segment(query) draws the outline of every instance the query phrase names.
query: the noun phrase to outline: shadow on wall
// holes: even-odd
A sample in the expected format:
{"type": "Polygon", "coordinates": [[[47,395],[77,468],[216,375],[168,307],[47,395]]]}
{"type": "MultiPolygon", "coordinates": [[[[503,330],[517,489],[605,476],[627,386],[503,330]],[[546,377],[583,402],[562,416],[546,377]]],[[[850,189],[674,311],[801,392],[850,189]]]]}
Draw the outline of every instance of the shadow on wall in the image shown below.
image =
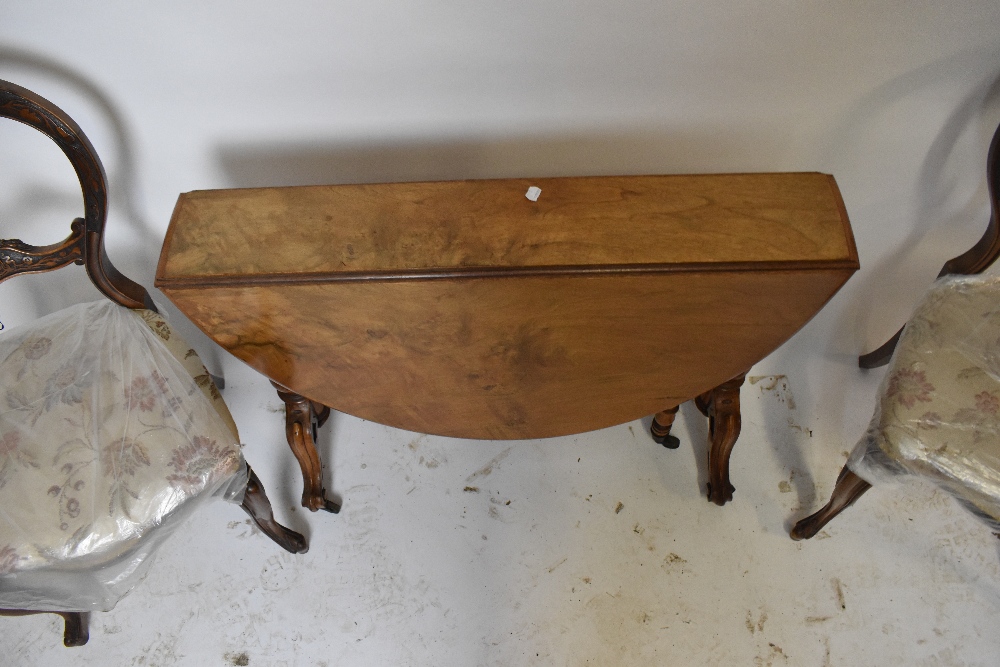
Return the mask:
{"type": "MultiPolygon", "coordinates": [[[[802,414],[803,424],[817,425],[821,445],[833,451],[850,450],[867,423],[845,424],[845,417],[852,414],[844,388],[853,385],[856,392],[862,379],[870,394],[884,372],[859,370],[856,358],[877,348],[903,325],[916,301],[930,286],[942,264],[972,247],[986,229],[989,218],[985,172],[987,147],[1000,119],[1000,74],[996,70],[951,99],[952,109],[929,142],[911,191],[886,193],[886,199],[914,198],[912,218],[904,221],[909,231],[901,242],[870,264],[867,260],[886,245],[865,248],[863,240],[877,236],[870,222],[867,230],[854,223],[863,267],[843,290],[854,298],[844,299],[837,310],[821,312],[812,338],[795,337],[775,354],[770,367],[784,371],[797,368],[820,353],[829,361],[822,382],[810,387],[807,374],[797,374],[795,392],[800,405],[815,406],[816,415],[802,414]],[[959,151],[960,142],[971,132],[978,143],[979,160],[968,164],[968,151],[959,151]],[[976,186],[972,196],[956,207],[956,190],[968,191],[970,186],[976,186]],[[973,175],[975,182],[957,184],[955,173],[973,175]],[[831,439],[835,432],[842,432],[846,440],[831,439]],[[819,349],[820,336],[826,344],[819,349]]],[[[983,62],[997,62],[998,51],[974,50],[923,66],[874,89],[849,110],[827,136],[852,138],[844,145],[827,147],[826,163],[846,163],[836,153],[860,156],[879,147],[852,145],[888,122],[886,117],[899,112],[900,104],[913,106],[953,81],[968,81],[962,74],[983,62]]],[[[792,484],[802,507],[786,528],[818,507],[815,481],[801,449],[781,444],[788,439],[787,415],[779,411],[765,411],[765,427],[774,457],[793,473],[792,484]]],[[[815,471],[829,490],[837,470],[815,471]]],[[[949,99],[940,102],[947,108],[949,99]]]]}
{"type": "MultiPolygon", "coordinates": [[[[79,122],[83,119],[64,101],[37,84],[48,80],[58,88],[71,91],[110,128],[113,146],[98,150],[105,168],[114,167],[107,175],[109,186],[109,214],[106,243],[113,263],[125,274],[148,287],[153,277],[148,268],[156,264],[161,238],[146,221],[138,202],[133,141],[122,114],[107,94],[85,75],[64,64],[34,53],[0,45],[0,77],[32,90],[60,107],[79,122]],[[115,239],[132,237],[127,247],[115,239]]],[[[53,183],[28,184],[11,198],[12,206],[0,212],[2,220],[42,219],[46,221],[39,234],[62,238],[68,234],[72,215],[83,216],[82,198],[78,184],[72,192],[53,183]],[[62,211],[80,209],[63,220],[62,211]],[[50,222],[53,212],[59,212],[60,216],[50,222]]],[[[98,294],[88,281],[69,271],[41,277],[13,279],[27,292],[28,300],[36,306],[37,314],[45,314],[84,300],[97,298],[98,294]]],[[[94,132],[81,121],[82,129],[92,137],[94,132]]],[[[39,243],[38,238],[23,238],[26,243],[39,243]]]]}
{"type": "Polygon", "coordinates": [[[426,181],[501,178],[730,172],[780,170],[784,144],[778,130],[742,134],[721,128],[698,130],[635,130],[626,132],[600,131],[558,135],[457,137],[426,140],[411,137],[257,144],[233,144],[220,146],[217,156],[232,187],[250,187],[426,181]]]}
{"type": "MultiPolygon", "coordinates": [[[[1000,54],[996,49],[973,49],[924,65],[880,85],[858,101],[827,135],[847,139],[844,145],[826,147],[825,162],[844,162],[831,155],[849,153],[870,161],[881,146],[868,144],[878,129],[891,126],[907,107],[912,110],[907,117],[918,117],[922,106],[938,95],[955,94],[953,99],[940,99],[939,106],[952,109],[933,136],[927,137],[927,148],[910,192],[887,192],[884,199],[914,199],[907,212],[895,212],[909,230],[902,242],[871,265],[867,261],[872,253],[860,243],[868,236],[865,229],[856,228],[863,265],[861,274],[853,279],[856,288],[863,282],[862,292],[868,297],[845,333],[858,345],[858,355],[876,348],[902,325],[913,306],[945,262],[970,248],[985,231],[988,220],[985,171],[987,147],[1000,119],[1000,71],[995,70],[970,86],[967,72],[982,69],[982,62],[996,63],[1000,54]],[[959,150],[965,136],[971,136],[979,159],[972,161],[967,151],[959,150]],[[955,174],[974,174],[975,183],[956,183],[955,174]],[[977,190],[965,200],[958,200],[972,185],[977,190]],[[873,329],[882,329],[882,334],[866,334],[873,329]],[[875,317],[892,321],[874,323],[875,317]],[[956,90],[962,83],[969,87],[956,90]]],[[[885,220],[874,220],[868,226],[869,231],[885,225],[885,220]]],[[[905,170],[909,165],[896,165],[896,171],[905,170]]]]}
{"type": "MultiPolygon", "coordinates": [[[[0,76],[35,92],[61,108],[77,121],[92,141],[98,131],[80,117],[81,110],[92,114],[110,130],[111,145],[95,146],[106,170],[109,200],[105,242],[111,262],[123,273],[148,289],[182,337],[199,350],[206,365],[220,375],[221,360],[218,348],[152,287],[153,275],[162,242],[162,234],[149,224],[141,206],[138,190],[134,141],[122,114],[109,95],[83,74],[66,65],[40,55],[0,45],[0,76]],[[69,103],[58,93],[60,89],[70,98],[69,103]],[[56,93],[48,93],[48,87],[56,89],[56,93]]],[[[27,277],[19,276],[5,284],[7,313],[19,311],[10,323],[30,320],[80,302],[96,300],[102,297],[79,269],[27,277]]],[[[0,211],[0,221],[44,221],[33,229],[32,237],[21,239],[28,243],[39,244],[35,233],[52,237],[47,242],[66,237],[72,217],[83,216],[82,196],[76,180],[70,189],[55,182],[28,183],[12,197],[13,204],[0,211]]]]}

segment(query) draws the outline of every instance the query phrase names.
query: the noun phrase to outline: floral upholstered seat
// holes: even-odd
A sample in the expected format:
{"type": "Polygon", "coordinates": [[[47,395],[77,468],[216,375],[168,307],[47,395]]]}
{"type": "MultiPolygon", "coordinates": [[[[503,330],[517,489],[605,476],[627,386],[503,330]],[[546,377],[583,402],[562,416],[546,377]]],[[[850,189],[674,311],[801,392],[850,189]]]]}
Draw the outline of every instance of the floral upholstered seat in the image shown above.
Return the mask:
{"type": "Polygon", "coordinates": [[[64,241],[39,247],[17,239],[0,239],[0,283],[19,274],[47,272],[82,264],[90,281],[109,301],[71,307],[0,336],[0,616],[53,612],[65,619],[64,645],[81,646],[89,640],[87,611],[110,608],[142,578],[157,545],[201,502],[218,494],[239,504],[262,532],[287,552],[302,553],[309,547],[304,536],[277,523],[262,483],[243,459],[235,423],[196,354],[166,324],[145,288],[116,270],[103,247],[108,198],[103,166],[82,129],[53,103],[10,82],[0,81],[0,118],[9,118],[45,133],[65,153],[80,180],[86,217],[74,219],[64,241]]]}
{"type": "Polygon", "coordinates": [[[910,472],[933,480],[996,530],[1000,531],[1000,323],[1000,278],[978,276],[1000,258],[1000,126],[996,128],[988,149],[986,170],[991,216],[984,235],[971,249],[945,263],[934,286],[929,290],[906,326],[882,346],[858,358],[859,367],[872,370],[891,362],[871,425],[840,473],[828,503],[818,511],[798,521],[790,532],[794,540],[811,538],[881,479],[910,472]]]}
{"type": "Polygon", "coordinates": [[[77,305],[0,335],[0,607],[46,610],[108,609],[142,577],[154,547],[202,498],[220,494],[239,503],[247,486],[247,470],[234,421],[199,359],[158,314],[147,310],[130,310],[108,301],[77,305]]]}
{"type": "Polygon", "coordinates": [[[1000,528],[1000,279],[993,277],[952,277],[939,280],[929,291],[906,326],[882,386],[880,401],[871,425],[847,464],[850,469],[869,481],[904,472],[930,477],[991,524],[1000,528]]]}

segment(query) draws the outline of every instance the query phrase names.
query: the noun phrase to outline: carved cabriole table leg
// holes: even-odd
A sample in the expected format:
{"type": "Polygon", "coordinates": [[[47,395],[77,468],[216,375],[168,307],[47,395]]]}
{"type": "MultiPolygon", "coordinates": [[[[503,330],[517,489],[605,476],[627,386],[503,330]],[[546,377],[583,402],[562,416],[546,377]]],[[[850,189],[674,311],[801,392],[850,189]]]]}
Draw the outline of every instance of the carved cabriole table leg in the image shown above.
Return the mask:
{"type": "Polygon", "coordinates": [[[827,523],[852,504],[872,486],[845,466],[841,471],[837,479],[830,501],[820,510],[796,523],[790,534],[793,540],[809,539],[821,530],[827,523]]]}
{"type": "Polygon", "coordinates": [[[337,514],[341,508],[340,504],[326,498],[326,494],[322,480],[322,464],[315,443],[318,428],[326,421],[330,413],[330,408],[312,402],[301,396],[272,381],[272,383],[286,407],[286,435],[289,446],[299,463],[303,478],[304,487],[302,498],[302,506],[314,511],[321,509],[337,514]]]}
{"type": "Polygon", "coordinates": [[[710,501],[721,506],[732,499],[734,490],[729,477],[729,462],[733,447],[740,433],[741,423],[739,391],[745,379],[745,373],[736,377],[696,398],[696,405],[709,419],[709,443],[708,466],[709,470],[708,497],[710,501]]]}
{"type": "Polygon", "coordinates": [[[669,449],[674,449],[678,448],[680,443],[679,439],[675,436],[670,435],[671,428],[680,406],[675,406],[657,413],[654,417],[650,429],[654,441],[669,449]]]}

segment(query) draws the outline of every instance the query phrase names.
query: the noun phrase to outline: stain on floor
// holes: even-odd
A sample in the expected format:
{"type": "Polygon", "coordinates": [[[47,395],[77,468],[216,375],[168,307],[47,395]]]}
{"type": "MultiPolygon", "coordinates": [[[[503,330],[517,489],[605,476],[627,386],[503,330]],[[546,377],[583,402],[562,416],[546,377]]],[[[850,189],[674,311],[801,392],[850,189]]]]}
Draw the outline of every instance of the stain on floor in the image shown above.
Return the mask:
{"type": "Polygon", "coordinates": [[[467,482],[471,482],[478,477],[485,477],[490,475],[494,470],[511,452],[513,448],[507,448],[488,462],[488,463],[467,477],[465,481],[467,482]]]}
{"type": "Polygon", "coordinates": [[[250,663],[248,652],[241,652],[239,653],[226,653],[224,657],[229,665],[233,667],[247,667],[250,663]]]}

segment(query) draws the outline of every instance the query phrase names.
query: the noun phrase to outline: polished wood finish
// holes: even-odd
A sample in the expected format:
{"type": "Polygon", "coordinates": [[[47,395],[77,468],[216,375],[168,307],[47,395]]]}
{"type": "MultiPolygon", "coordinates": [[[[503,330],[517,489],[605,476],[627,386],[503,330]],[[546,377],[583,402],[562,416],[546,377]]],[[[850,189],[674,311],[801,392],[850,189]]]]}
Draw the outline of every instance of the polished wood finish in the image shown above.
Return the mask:
{"type": "Polygon", "coordinates": [[[654,415],[650,430],[653,440],[658,443],[669,449],[675,449],[679,447],[680,442],[678,438],[670,434],[671,428],[680,406],[675,406],[659,412],[654,415]]]}
{"type": "Polygon", "coordinates": [[[478,439],[532,439],[589,431],[656,413],[652,429],[657,440],[676,446],[668,431],[678,404],[704,393],[712,423],[713,502],[731,499],[727,460],[738,433],[738,387],[733,381],[804,325],[857,269],[857,252],[834,179],[823,174],[735,174],[727,175],[527,179],[201,191],[180,196],[161,254],[155,284],[211,338],[299,398],[287,403],[288,441],[300,462],[305,483],[303,505],[314,509],[324,503],[319,462],[307,423],[314,403],[409,431],[478,439]],[[531,184],[543,190],[537,203],[523,197],[531,184]]]}
{"type": "Polygon", "coordinates": [[[858,357],[858,363],[859,367],[865,369],[874,369],[888,364],[903,332],[902,326],[894,335],[877,349],[858,357]]]}
{"type": "Polygon", "coordinates": [[[745,372],[703,394],[695,400],[697,407],[709,420],[709,448],[708,459],[709,481],[707,487],[709,501],[721,506],[732,500],[735,489],[730,481],[729,468],[731,453],[740,433],[741,428],[740,397],[739,393],[745,379],[745,372]]]}
{"type": "Polygon", "coordinates": [[[580,178],[272,188],[194,192],[180,196],[162,251],[155,284],[202,329],[230,351],[278,383],[314,401],[371,420],[414,431],[472,438],[533,438],[591,430],[657,412],[703,392],[746,370],[802,326],[857,268],[857,258],[842,202],[831,177],[820,174],[738,174],[734,175],[580,178]],[[533,183],[543,190],[537,203],[523,197],[533,183]]]}
{"type": "MultiPolygon", "coordinates": [[[[102,163],[85,134],[71,118],[49,101],[25,89],[5,81],[0,81],[0,116],[16,120],[38,130],[53,140],[70,160],[80,180],[86,216],[72,221],[70,234],[64,241],[47,246],[34,246],[16,239],[0,240],[0,282],[19,274],[52,271],[73,263],[84,265],[91,280],[100,292],[113,301],[126,308],[156,310],[146,289],[118,272],[107,257],[104,244],[104,235],[107,212],[107,183],[102,163]]],[[[308,547],[304,536],[277,523],[274,519],[271,506],[261,483],[252,470],[248,468],[249,478],[242,506],[262,531],[283,548],[293,553],[304,553],[308,547]]],[[[87,621],[89,614],[85,612],[39,612],[24,610],[0,610],[0,615],[20,615],[36,613],[59,613],[65,620],[64,645],[81,646],[89,640],[87,621]]]]}
{"type": "Polygon", "coordinates": [[[830,262],[842,267],[857,261],[838,190],[830,175],[810,174],[747,174],[523,179],[197,191],[180,196],[166,238],[157,277],[164,287],[176,289],[216,284],[366,280],[396,277],[446,277],[559,271],[666,270],[701,264],[713,267],[745,263],[755,266],[768,262],[830,262]],[[543,191],[537,203],[527,200],[523,194],[533,184],[543,191]]]}
{"type": "Polygon", "coordinates": [[[797,522],[791,531],[790,535],[793,540],[809,539],[815,535],[830,521],[851,505],[872,486],[845,466],[841,471],[837,479],[830,501],[821,509],[812,515],[797,522]]]}
{"type": "MultiPolygon", "coordinates": [[[[997,126],[989,147],[986,166],[988,191],[991,208],[991,214],[986,230],[978,242],[965,253],[946,262],[939,273],[938,278],[948,275],[969,275],[981,273],[991,266],[1000,255],[1000,125],[997,126]]],[[[859,357],[859,367],[869,369],[887,365],[902,334],[902,327],[895,335],[877,349],[859,357]]]]}
{"type": "Polygon", "coordinates": [[[263,486],[253,470],[248,465],[248,482],[241,506],[265,534],[280,546],[290,553],[305,553],[308,549],[308,543],[304,536],[281,525],[274,519],[271,505],[263,486]]]}
{"type": "Polygon", "coordinates": [[[101,161],[85,134],[67,114],[50,102],[21,87],[5,81],[0,81],[0,117],[9,118],[35,128],[53,140],[71,162],[81,183],[86,218],[75,220],[71,226],[71,233],[63,242],[43,247],[31,246],[16,239],[0,240],[0,281],[21,272],[42,272],[56,269],[73,262],[84,265],[92,282],[108,298],[124,307],[156,309],[146,290],[117,271],[107,256],[103,240],[108,201],[106,176],[101,161]]]}
{"type": "Polygon", "coordinates": [[[71,223],[70,235],[61,242],[44,246],[34,246],[15,239],[0,239],[0,281],[18,273],[43,272],[54,270],[71,263],[82,264],[85,251],[85,220],[78,218],[71,223]]]}
{"type": "Polygon", "coordinates": [[[531,439],[589,431],[640,418],[688,400],[747,370],[804,325],[848,278],[851,272],[800,270],[546,277],[524,277],[508,280],[417,280],[274,286],[213,287],[164,291],[183,313],[230,352],[275,381],[316,402],[365,419],[417,432],[480,439],[531,439]]]}
{"type": "Polygon", "coordinates": [[[330,408],[312,402],[300,395],[290,391],[276,383],[272,382],[280,399],[286,404],[286,436],[288,443],[300,466],[304,483],[301,505],[315,512],[321,509],[333,513],[339,513],[342,505],[327,498],[322,478],[322,463],[316,447],[318,429],[325,423],[330,414],[330,408]]]}

